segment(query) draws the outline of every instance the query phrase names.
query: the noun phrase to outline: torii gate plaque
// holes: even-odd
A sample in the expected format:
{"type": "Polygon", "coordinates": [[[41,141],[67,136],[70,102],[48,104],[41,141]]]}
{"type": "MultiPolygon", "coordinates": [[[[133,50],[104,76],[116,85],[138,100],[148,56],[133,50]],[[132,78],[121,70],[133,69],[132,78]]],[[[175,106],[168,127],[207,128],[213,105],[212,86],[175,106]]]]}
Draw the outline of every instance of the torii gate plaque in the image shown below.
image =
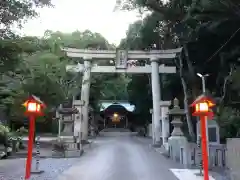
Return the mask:
{"type": "Polygon", "coordinates": [[[94,50],[84,49],[66,48],[61,49],[66,52],[67,57],[77,58],[80,61],[84,61],[84,64],[72,65],[68,65],[66,68],[67,71],[78,72],[83,72],[83,80],[81,94],[81,100],[85,101],[83,109],[83,128],[81,128],[83,131],[83,139],[87,141],[88,135],[88,106],[89,102],[90,80],[91,72],[108,73],[130,73],[134,74],[139,73],[151,73],[152,84],[153,104],[153,121],[155,138],[154,142],[159,143],[161,135],[160,132],[160,116],[161,118],[160,109],[160,92],[159,77],[159,73],[176,73],[176,67],[170,66],[166,66],[163,64],[159,65],[158,61],[163,60],[170,60],[177,57],[177,56],[182,50],[182,48],[163,50],[137,51],[131,51],[121,50],[117,49],[116,51],[112,50],[94,50]],[[127,67],[127,60],[143,60],[141,59],[150,60],[151,65],[139,66],[131,67],[127,67]],[[108,60],[115,60],[115,66],[99,66],[95,65],[91,66],[91,61],[95,61],[108,60]]]}

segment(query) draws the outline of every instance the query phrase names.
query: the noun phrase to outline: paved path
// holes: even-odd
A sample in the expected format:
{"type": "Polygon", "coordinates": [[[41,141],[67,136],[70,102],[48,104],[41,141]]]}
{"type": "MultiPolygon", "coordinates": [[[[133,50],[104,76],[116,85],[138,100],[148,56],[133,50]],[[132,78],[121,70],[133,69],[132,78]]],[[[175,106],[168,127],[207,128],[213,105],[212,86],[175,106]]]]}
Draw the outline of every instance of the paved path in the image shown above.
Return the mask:
{"type": "MultiPolygon", "coordinates": [[[[196,170],[182,169],[180,165],[170,160],[165,158],[151,147],[149,147],[149,143],[151,143],[151,139],[128,136],[122,136],[118,137],[104,137],[95,139],[92,146],[81,158],[61,159],[53,159],[49,158],[41,160],[40,169],[46,171],[40,175],[32,175],[31,180],[202,180],[204,177],[198,177],[194,174],[196,170]]],[[[24,174],[25,159],[16,159],[12,160],[0,160],[0,180],[19,180],[23,178],[24,174]]],[[[220,177],[215,179],[211,178],[209,180],[229,180],[224,178],[220,177]]],[[[35,164],[33,160],[33,169],[35,164]]]]}
{"type": "Polygon", "coordinates": [[[173,168],[178,168],[168,160],[163,157],[158,153],[145,144],[132,137],[122,136],[124,137],[104,137],[105,140],[97,139],[96,146],[93,151],[87,153],[83,156],[82,160],[67,170],[63,172],[62,176],[59,176],[58,180],[100,180],[178,180],[174,174],[168,169],[173,168]],[[102,143],[97,143],[98,141],[102,143]]]}

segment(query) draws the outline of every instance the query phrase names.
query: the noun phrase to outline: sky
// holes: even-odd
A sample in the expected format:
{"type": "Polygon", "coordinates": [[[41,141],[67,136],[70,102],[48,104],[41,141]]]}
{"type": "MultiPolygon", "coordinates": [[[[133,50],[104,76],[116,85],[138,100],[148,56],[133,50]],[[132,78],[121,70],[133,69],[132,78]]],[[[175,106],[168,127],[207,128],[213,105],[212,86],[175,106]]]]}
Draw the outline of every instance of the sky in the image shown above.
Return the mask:
{"type": "Polygon", "coordinates": [[[46,8],[38,10],[40,15],[38,18],[29,20],[24,26],[21,32],[23,35],[27,35],[42,36],[45,30],[59,31],[64,32],[72,32],[76,30],[83,31],[87,29],[91,30],[92,32],[96,32],[100,33],[111,43],[118,45],[121,39],[125,37],[129,24],[130,24],[141,18],[137,12],[133,12],[121,11],[119,10],[114,12],[114,9],[116,0],[51,0],[55,6],[54,8],[46,8]]]}

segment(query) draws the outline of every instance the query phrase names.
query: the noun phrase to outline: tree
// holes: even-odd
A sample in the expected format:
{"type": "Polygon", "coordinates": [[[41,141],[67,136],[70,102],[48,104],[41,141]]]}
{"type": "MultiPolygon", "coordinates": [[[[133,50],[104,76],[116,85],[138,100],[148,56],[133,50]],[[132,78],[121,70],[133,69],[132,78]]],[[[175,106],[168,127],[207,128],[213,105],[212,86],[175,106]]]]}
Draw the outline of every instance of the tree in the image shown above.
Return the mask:
{"type": "MultiPolygon", "coordinates": [[[[8,29],[12,24],[17,23],[21,26],[21,23],[28,18],[32,18],[37,16],[38,15],[36,9],[36,7],[52,6],[51,1],[52,0],[31,0],[21,1],[15,0],[12,0],[8,1],[4,1],[1,3],[0,10],[0,19],[1,27],[5,27],[2,30],[3,33],[5,29],[6,30],[8,31],[10,29],[8,29]]],[[[7,34],[3,34],[4,36],[7,34]]]]}
{"type": "MultiPolygon", "coordinates": [[[[156,30],[159,38],[155,37],[156,41],[150,41],[149,46],[156,44],[160,48],[170,48],[178,46],[183,46],[183,50],[182,58],[175,63],[178,67],[183,89],[185,100],[185,109],[190,104],[186,101],[192,101],[197,95],[201,93],[201,80],[195,76],[197,72],[204,73],[210,73],[211,75],[207,80],[207,87],[215,96],[220,97],[222,106],[223,107],[230,103],[229,100],[229,96],[234,93],[231,89],[232,76],[237,71],[239,51],[238,45],[239,37],[238,33],[239,29],[239,11],[236,7],[240,6],[238,1],[201,1],[183,0],[179,1],[171,0],[166,3],[153,0],[136,0],[132,1],[118,1],[118,5],[123,9],[138,9],[143,10],[147,9],[153,12],[148,16],[154,16],[155,13],[158,16],[155,21],[155,29],[153,28],[145,34],[141,32],[138,40],[142,45],[143,38],[145,43],[152,38],[151,35],[155,36],[156,30]]],[[[171,82],[172,86],[176,87],[179,81],[176,81],[172,78],[168,80],[171,82]]],[[[191,134],[191,130],[189,118],[188,119],[189,134],[191,134]]],[[[150,22],[150,17],[147,22],[150,24],[154,24],[150,22]]]]}
{"type": "MultiPolygon", "coordinates": [[[[20,50],[17,54],[20,60],[12,70],[4,73],[5,80],[0,85],[0,92],[2,89],[1,99],[1,103],[8,118],[15,121],[21,121],[24,119],[23,114],[22,102],[27,98],[30,93],[40,97],[47,105],[46,119],[56,107],[66,99],[71,98],[80,92],[82,81],[82,75],[79,73],[66,72],[66,64],[74,64],[79,61],[66,57],[64,53],[61,51],[61,47],[66,46],[66,47],[85,48],[92,45],[99,49],[110,49],[114,47],[108,43],[104,37],[97,33],[93,33],[90,31],[66,33],[46,31],[44,38],[30,37],[22,37],[17,39],[20,50]]],[[[114,74],[110,75],[104,74],[93,74],[91,81],[90,104],[93,107],[97,108],[98,102],[101,99],[116,99],[127,98],[126,85],[129,82],[125,76],[114,74]]],[[[105,65],[111,63],[106,61],[96,63],[105,65]]]]}

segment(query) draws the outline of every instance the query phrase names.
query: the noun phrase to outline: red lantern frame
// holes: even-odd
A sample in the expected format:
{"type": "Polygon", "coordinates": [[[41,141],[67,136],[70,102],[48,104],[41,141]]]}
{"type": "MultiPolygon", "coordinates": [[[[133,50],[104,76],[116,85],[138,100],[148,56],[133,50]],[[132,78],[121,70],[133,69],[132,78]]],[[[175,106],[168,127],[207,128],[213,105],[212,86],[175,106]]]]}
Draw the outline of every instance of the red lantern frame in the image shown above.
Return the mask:
{"type": "Polygon", "coordinates": [[[28,100],[24,102],[23,106],[26,108],[25,115],[28,116],[42,116],[44,115],[43,110],[45,107],[46,109],[46,106],[40,99],[33,95],[31,96],[30,96],[28,100]],[[32,104],[36,104],[36,110],[34,111],[30,111],[29,109],[29,105],[32,104]]]}
{"type": "Polygon", "coordinates": [[[194,116],[206,116],[210,119],[212,119],[214,115],[214,114],[211,108],[216,105],[215,104],[214,100],[211,97],[206,95],[207,94],[204,94],[196,98],[196,100],[189,106],[194,107],[194,112],[191,114],[194,116]],[[202,105],[205,104],[207,105],[207,111],[203,111],[203,109],[201,112],[201,105],[202,105]]]}

